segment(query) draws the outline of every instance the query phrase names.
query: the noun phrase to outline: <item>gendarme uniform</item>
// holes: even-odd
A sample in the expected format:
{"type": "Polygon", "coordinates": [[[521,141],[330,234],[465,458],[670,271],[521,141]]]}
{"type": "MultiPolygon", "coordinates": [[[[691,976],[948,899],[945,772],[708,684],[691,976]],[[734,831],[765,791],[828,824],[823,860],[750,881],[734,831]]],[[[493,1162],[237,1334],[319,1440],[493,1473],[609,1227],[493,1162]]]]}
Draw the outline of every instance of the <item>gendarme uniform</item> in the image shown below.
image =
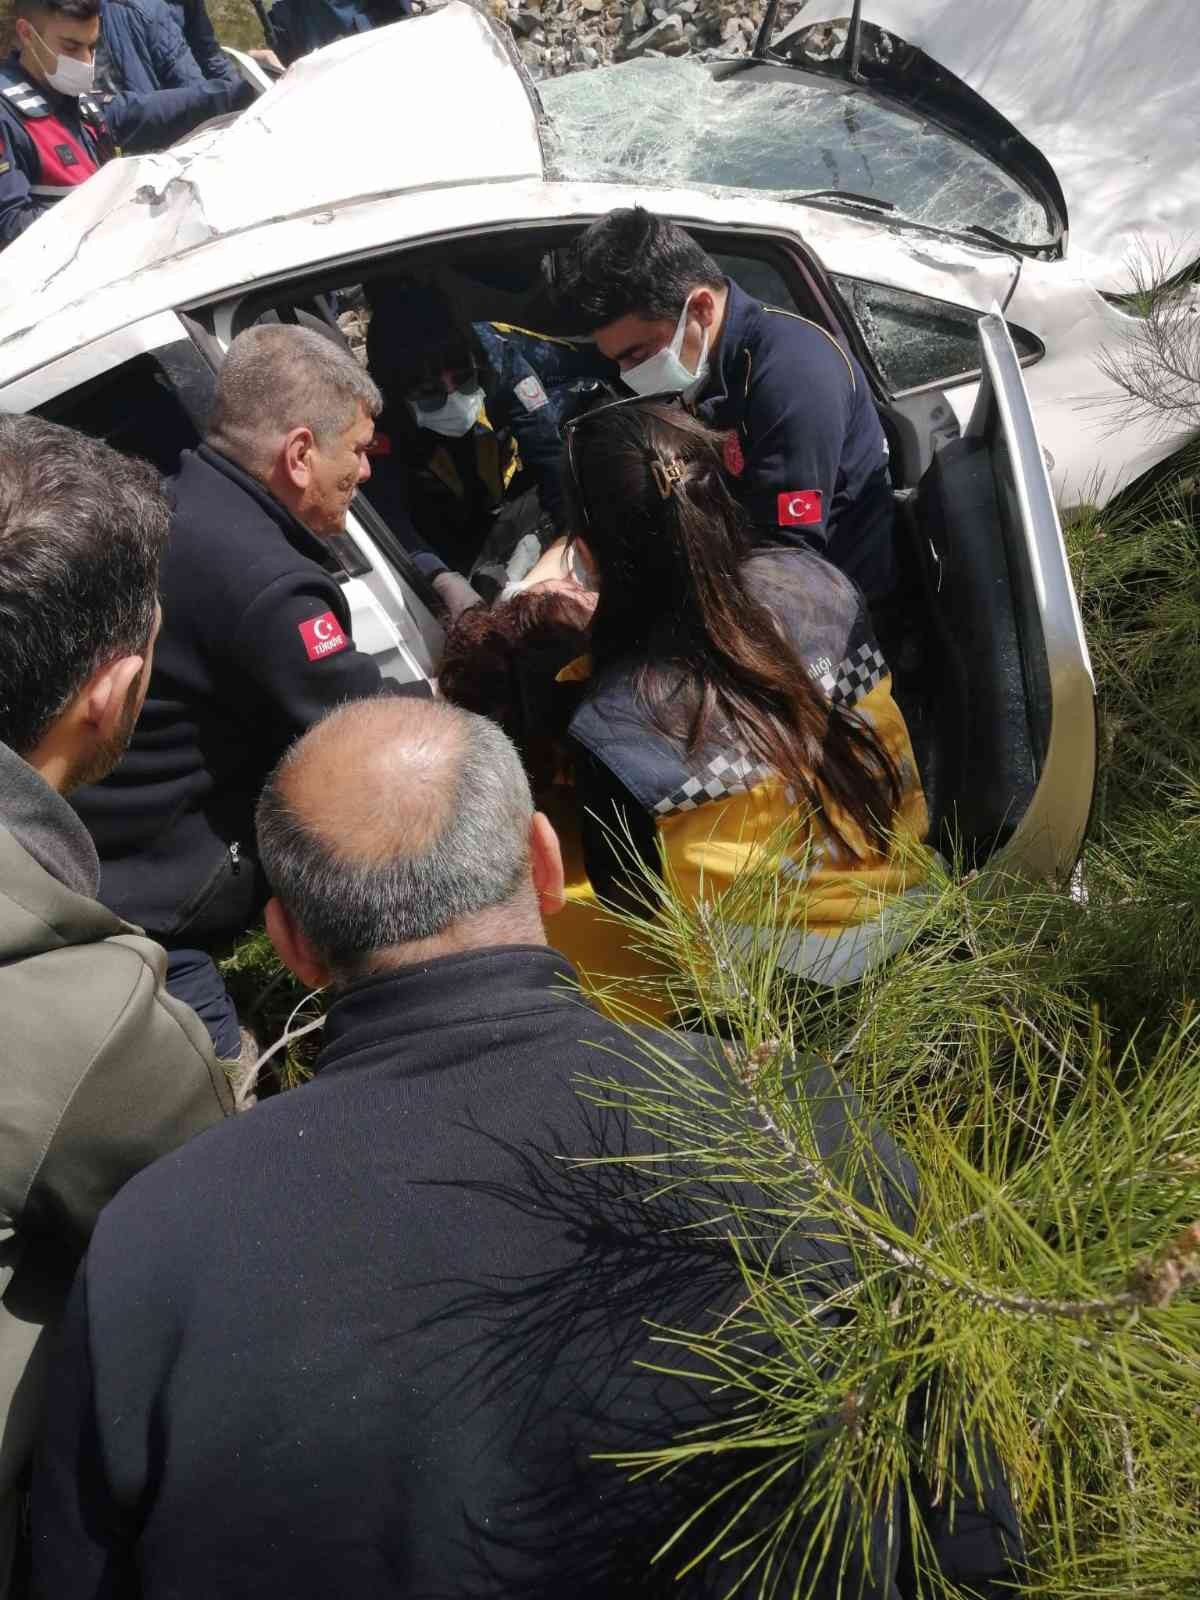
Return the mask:
{"type": "MultiPolygon", "coordinates": [[[[873,634],[863,596],[824,560],[809,552],[780,550],[760,553],[747,562],[746,575],[752,592],[769,607],[813,679],[832,702],[850,708],[873,729],[901,774],[901,798],[893,824],[895,843],[886,855],[871,847],[853,822],[827,801],[841,834],[859,849],[856,857],[818,814],[807,819],[781,775],[757,762],[733,729],[711,726],[706,742],[694,751],[660,730],[636,692],[638,672],[655,650],[616,662],[595,681],[569,725],[576,756],[575,785],[584,860],[591,886],[602,899],[620,898],[630,844],[655,872],[664,868],[685,901],[713,900],[733,888],[739,876],[771,863],[789,880],[778,907],[791,929],[782,946],[782,966],[826,985],[855,981],[896,947],[905,919],[894,916],[897,897],[918,892],[926,872],[927,813],[907,728],[891,693],[891,675],[873,634]]],[[[552,921],[549,937],[585,970],[602,973],[601,957],[569,943],[552,921]]]]}
{"type": "Polygon", "coordinates": [[[10,243],[57,200],[86,179],[117,153],[97,96],[71,97],[32,83],[24,74],[15,51],[0,67],[0,246],[10,243]]]}

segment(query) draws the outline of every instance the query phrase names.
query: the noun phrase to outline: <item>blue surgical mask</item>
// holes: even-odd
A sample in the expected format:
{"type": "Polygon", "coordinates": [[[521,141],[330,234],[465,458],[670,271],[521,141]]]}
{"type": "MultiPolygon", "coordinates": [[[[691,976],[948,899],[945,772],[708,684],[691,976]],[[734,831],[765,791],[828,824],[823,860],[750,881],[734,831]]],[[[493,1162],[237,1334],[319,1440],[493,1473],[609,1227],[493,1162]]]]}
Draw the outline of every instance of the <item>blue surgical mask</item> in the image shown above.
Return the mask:
{"type": "Polygon", "coordinates": [[[688,397],[698,392],[708,378],[708,329],[703,327],[701,348],[696,369],[692,371],[685,366],[680,355],[686,330],[687,317],[691,296],[681,311],[672,340],[659,352],[621,374],[622,381],[636,393],[644,396],[674,392],[678,392],[688,397]]]}
{"type": "Polygon", "coordinates": [[[477,424],[483,410],[485,397],[481,387],[466,391],[455,390],[449,393],[443,405],[431,411],[424,410],[413,402],[410,403],[419,427],[429,430],[446,437],[463,437],[477,424]]]}

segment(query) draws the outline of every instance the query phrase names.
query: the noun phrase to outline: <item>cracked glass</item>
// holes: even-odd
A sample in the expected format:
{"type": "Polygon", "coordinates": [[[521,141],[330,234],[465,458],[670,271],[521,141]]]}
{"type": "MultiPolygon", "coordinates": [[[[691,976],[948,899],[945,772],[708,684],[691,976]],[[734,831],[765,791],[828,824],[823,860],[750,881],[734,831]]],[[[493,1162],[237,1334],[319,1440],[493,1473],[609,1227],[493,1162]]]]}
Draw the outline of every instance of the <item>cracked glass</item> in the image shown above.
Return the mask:
{"type": "MultiPolygon", "coordinates": [[[[980,313],[969,308],[857,278],[832,273],[832,280],[850,309],[891,392],[897,393],[929,384],[960,380],[980,370],[980,354],[976,328],[980,313]]],[[[1026,366],[1044,354],[1044,346],[1035,335],[1011,322],[1007,324],[1020,363],[1026,366]]]]}
{"type": "Polygon", "coordinates": [[[644,59],[611,68],[568,75],[539,85],[559,145],[553,162],[559,175],[583,181],[618,181],[683,186],[698,184],[757,189],[792,195],[814,190],[831,190],[888,201],[909,219],[958,233],[979,225],[1022,245],[1042,244],[1053,230],[1045,207],[1002,168],[943,129],[858,86],[801,76],[781,77],[787,68],[756,68],[719,80],[701,64],[686,60],[644,59]]]}

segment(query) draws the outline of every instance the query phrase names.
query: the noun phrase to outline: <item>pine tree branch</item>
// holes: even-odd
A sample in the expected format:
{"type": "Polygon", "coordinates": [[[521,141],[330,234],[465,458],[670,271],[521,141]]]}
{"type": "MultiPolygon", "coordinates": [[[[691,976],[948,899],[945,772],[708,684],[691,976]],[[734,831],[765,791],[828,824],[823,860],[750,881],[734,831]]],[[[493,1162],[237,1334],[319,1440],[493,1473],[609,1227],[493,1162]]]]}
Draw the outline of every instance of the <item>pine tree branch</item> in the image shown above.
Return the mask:
{"type": "Polygon", "coordinates": [[[778,1121],[758,1087],[763,1070],[779,1061],[782,1047],[778,1041],[769,1041],[744,1052],[725,1045],[725,1054],[749,1098],[761,1132],[773,1138],[804,1177],[851,1227],[897,1268],[917,1274],[967,1302],[988,1309],[1020,1316],[1041,1316],[1076,1321],[1115,1317],[1144,1308],[1167,1307],[1182,1288],[1200,1279],[1200,1221],[1189,1226],[1168,1247],[1159,1262],[1143,1261],[1132,1271],[1126,1289],[1114,1295],[1075,1300],[1004,1294],[958,1279],[938,1269],[864,1224],[855,1206],[844,1198],[820,1164],[810,1159],[778,1121]]]}

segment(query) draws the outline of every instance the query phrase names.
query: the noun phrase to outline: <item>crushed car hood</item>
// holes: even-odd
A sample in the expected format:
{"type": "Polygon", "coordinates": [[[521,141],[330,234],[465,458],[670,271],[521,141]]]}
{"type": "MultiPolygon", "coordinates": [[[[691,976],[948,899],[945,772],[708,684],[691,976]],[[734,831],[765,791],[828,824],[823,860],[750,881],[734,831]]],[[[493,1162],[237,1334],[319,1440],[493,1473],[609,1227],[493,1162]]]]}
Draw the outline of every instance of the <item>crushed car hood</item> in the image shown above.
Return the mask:
{"type": "Polygon", "coordinates": [[[77,298],[86,285],[95,289],[211,241],[283,217],[310,214],[357,199],[458,184],[513,180],[542,173],[541,133],[536,100],[507,30],[459,0],[434,13],[346,39],[304,58],[232,125],[195,136],[168,152],[112,162],[54,207],[0,256],[0,338],[27,319],[29,297],[40,296],[39,315],[77,298]]]}
{"type": "MultiPolygon", "coordinates": [[[[1070,256],[1096,288],[1118,292],[1129,287],[1129,257],[1179,268],[1200,254],[1200,51],[1195,0],[1157,0],[1147,6],[1099,0],[953,0],[863,0],[862,20],[901,37],[957,76],[1013,124],[1047,158],[1062,187],[1068,210],[1070,256]]],[[[846,21],[850,0],[807,0],[787,32],[772,42],[773,50],[784,50],[788,38],[816,23],[846,21]]]]}

